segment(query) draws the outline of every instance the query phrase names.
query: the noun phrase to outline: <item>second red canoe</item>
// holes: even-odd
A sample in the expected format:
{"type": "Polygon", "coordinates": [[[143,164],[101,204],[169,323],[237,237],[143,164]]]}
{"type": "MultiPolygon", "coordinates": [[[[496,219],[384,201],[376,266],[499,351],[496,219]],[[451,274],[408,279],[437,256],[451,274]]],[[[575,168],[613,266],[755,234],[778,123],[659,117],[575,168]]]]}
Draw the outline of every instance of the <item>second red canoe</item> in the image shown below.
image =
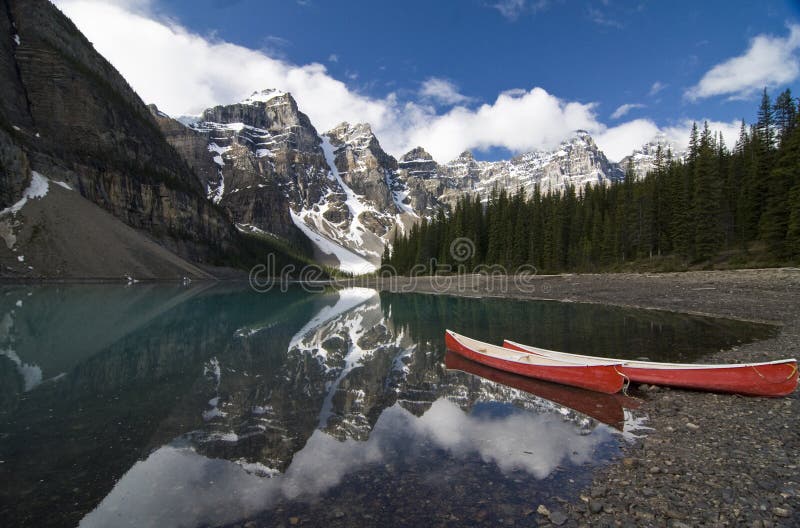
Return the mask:
{"type": "Polygon", "coordinates": [[[759,363],[735,364],[692,364],[664,363],[596,357],[559,352],[521,344],[506,340],[503,346],[510,350],[528,353],[540,357],[574,362],[580,364],[587,362],[613,364],[624,375],[634,382],[718,392],[733,393],[754,396],[778,397],[790,394],[796,389],[798,382],[797,360],[791,359],[759,363]]]}

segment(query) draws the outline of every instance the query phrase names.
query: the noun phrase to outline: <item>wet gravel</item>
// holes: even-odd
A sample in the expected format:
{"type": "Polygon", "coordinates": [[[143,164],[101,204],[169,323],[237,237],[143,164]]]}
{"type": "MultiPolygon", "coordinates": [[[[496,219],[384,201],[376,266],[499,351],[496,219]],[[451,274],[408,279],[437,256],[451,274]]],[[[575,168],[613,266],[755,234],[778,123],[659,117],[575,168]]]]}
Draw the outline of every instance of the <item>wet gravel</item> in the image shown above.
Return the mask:
{"type": "MultiPolygon", "coordinates": [[[[632,395],[642,398],[652,432],[624,449],[615,462],[595,471],[592,482],[585,489],[532,506],[532,512],[523,524],[550,526],[746,526],[757,527],[800,526],[800,410],[797,391],[787,397],[775,399],[746,397],[641,386],[632,388],[632,395]]],[[[537,276],[521,286],[504,277],[486,277],[459,283],[455,280],[436,283],[427,278],[359,282],[359,285],[398,290],[476,296],[489,296],[586,302],[737,318],[781,325],[774,338],[715,353],[707,362],[750,362],[800,356],[800,269],[772,269],[659,274],[621,274],[537,276]]]]}

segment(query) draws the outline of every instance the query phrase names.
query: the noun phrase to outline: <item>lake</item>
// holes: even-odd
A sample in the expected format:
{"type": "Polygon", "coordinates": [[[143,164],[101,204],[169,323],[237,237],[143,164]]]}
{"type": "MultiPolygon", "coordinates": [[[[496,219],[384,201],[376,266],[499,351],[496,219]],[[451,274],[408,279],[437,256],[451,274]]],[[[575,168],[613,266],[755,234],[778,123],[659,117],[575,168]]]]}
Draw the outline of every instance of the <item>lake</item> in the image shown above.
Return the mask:
{"type": "Polygon", "coordinates": [[[0,288],[0,526],[227,526],[320,525],[529,525],[540,503],[557,510],[559,499],[573,500],[592,477],[592,469],[613,459],[622,444],[648,433],[646,417],[631,397],[602,395],[499,373],[444,353],[444,328],[498,344],[505,338],[542,347],[586,354],[673,361],[696,361],[710,352],[773,335],[772,327],[733,321],[583,304],[386,293],[360,287],[311,293],[297,287],[257,294],[244,285],[222,283],[185,286],[159,284],[8,286],[0,288]]]}

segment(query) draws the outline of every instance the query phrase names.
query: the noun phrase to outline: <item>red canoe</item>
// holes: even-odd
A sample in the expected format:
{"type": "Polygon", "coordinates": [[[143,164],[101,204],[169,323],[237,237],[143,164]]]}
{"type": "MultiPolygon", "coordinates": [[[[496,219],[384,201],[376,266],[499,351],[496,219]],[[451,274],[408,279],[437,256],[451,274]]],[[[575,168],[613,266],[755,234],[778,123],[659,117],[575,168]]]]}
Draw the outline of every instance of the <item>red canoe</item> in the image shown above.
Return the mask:
{"type": "Polygon", "coordinates": [[[624,408],[637,409],[640,405],[639,401],[621,394],[606,394],[535,379],[499,370],[471,361],[456,353],[448,351],[445,356],[445,365],[447,369],[458,370],[510,387],[532,394],[536,396],[574,410],[615,428],[619,430],[623,430],[625,416],[624,408]]]}
{"type": "Polygon", "coordinates": [[[778,397],[790,394],[797,388],[798,374],[796,360],[792,359],[760,363],[734,364],[696,364],[662,363],[643,361],[633,361],[572,354],[548,350],[521,344],[506,340],[503,346],[510,350],[529,353],[537,356],[582,364],[586,362],[616,364],[620,372],[634,382],[718,392],[732,393],[755,396],[778,397]]]}
{"type": "Polygon", "coordinates": [[[617,366],[606,361],[577,364],[526,353],[513,352],[509,349],[477,341],[446,330],[445,339],[447,349],[459,354],[468,359],[491,367],[525,376],[611,394],[621,391],[625,378],[616,370],[617,366]]]}

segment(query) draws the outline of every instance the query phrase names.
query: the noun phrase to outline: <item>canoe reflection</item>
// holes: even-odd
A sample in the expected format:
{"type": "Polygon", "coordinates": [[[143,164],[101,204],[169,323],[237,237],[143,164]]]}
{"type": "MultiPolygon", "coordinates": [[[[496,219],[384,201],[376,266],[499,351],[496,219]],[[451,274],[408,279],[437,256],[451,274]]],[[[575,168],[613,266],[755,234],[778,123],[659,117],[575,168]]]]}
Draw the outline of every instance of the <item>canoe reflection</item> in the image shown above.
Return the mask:
{"type": "Polygon", "coordinates": [[[445,357],[445,364],[447,369],[458,370],[535,395],[557,404],[565,406],[615,428],[622,432],[625,420],[624,408],[635,409],[639,407],[639,402],[632,398],[618,394],[611,395],[558,384],[526,377],[494,369],[468,360],[455,353],[448,351],[445,357]]]}

